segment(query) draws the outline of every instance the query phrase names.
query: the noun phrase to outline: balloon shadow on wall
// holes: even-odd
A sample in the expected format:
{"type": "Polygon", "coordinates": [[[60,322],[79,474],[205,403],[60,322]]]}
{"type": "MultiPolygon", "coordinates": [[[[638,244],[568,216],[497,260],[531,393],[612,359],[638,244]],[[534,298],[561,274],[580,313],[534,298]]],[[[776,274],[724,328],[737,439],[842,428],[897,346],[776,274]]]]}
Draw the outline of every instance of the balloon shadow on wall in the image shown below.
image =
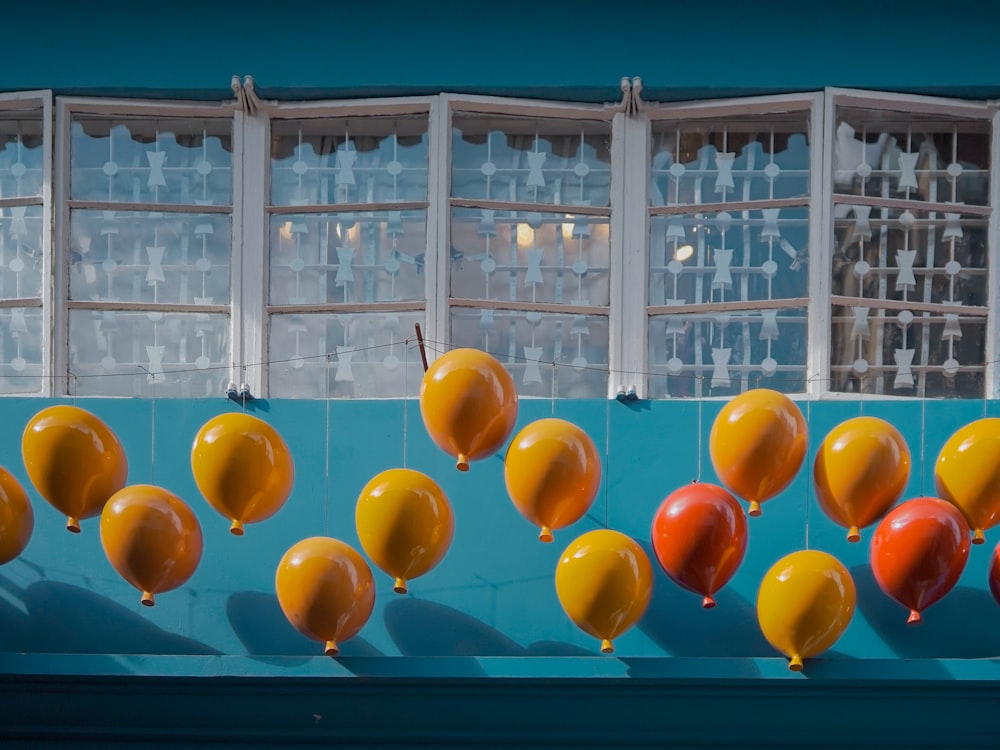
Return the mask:
{"type": "Polygon", "coordinates": [[[994,658],[1000,655],[1000,609],[987,591],[959,585],[936,603],[924,611],[923,621],[917,625],[906,625],[907,609],[884,593],[876,583],[870,564],[856,565],[851,570],[857,588],[858,608],[873,629],[896,655],[902,658],[994,658]]]}
{"type": "MultiPolygon", "coordinates": [[[[252,591],[237,591],[227,599],[226,613],[233,630],[250,655],[260,662],[285,664],[304,662],[312,658],[323,655],[322,645],[299,633],[284,616],[276,596],[262,592],[252,591]]],[[[341,657],[361,657],[384,656],[384,654],[363,639],[356,636],[339,644],[341,657]]]]}
{"type": "Polygon", "coordinates": [[[775,657],[780,655],[765,639],[758,625],[756,607],[728,586],[722,588],[715,596],[717,607],[704,609],[699,595],[685,590],[666,576],[657,562],[651,546],[647,543],[641,543],[653,563],[654,571],[653,594],[647,611],[637,626],[658,645],[673,656],[684,657],[775,657]]]}
{"type": "MultiPolygon", "coordinates": [[[[0,578],[0,586],[15,594],[20,599],[27,611],[26,615],[12,606],[0,607],[0,644],[7,645],[6,634],[13,631],[23,653],[203,655],[217,655],[221,652],[195,640],[170,633],[154,625],[135,612],[87,589],[59,582],[41,581],[20,590],[8,580],[0,578]]],[[[170,606],[166,601],[160,606],[170,606]]]]}

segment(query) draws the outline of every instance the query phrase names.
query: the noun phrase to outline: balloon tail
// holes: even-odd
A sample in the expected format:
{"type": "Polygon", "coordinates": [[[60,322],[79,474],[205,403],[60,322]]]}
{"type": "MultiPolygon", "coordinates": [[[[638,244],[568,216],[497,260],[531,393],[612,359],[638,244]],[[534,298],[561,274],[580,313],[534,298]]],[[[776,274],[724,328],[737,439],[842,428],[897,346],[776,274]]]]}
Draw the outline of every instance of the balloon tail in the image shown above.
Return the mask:
{"type": "Polygon", "coordinates": [[[860,541],[861,537],[859,527],[852,525],[848,531],[847,540],[852,543],[860,541]]]}
{"type": "Polygon", "coordinates": [[[542,526],[541,531],[539,535],[539,540],[547,543],[552,542],[554,538],[552,531],[548,526],[542,526]]]}
{"type": "Polygon", "coordinates": [[[456,466],[459,471],[465,472],[469,470],[469,462],[468,457],[465,453],[460,453],[457,457],[457,462],[456,466]]]}
{"type": "Polygon", "coordinates": [[[789,665],[789,669],[794,672],[798,672],[802,671],[804,666],[802,658],[799,654],[795,654],[790,658],[789,665]]]}
{"type": "Polygon", "coordinates": [[[603,639],[601,643],[601,652],[607,654],[614,653],[614,647],[610,639],[603,639]]]}
{"type": "Polygon", "coordinates": [[[400,594],[407,594],[407,587],[405,579],[398,577],[395,580],[394,588],[393,589],[395,593],[400,594]]]}
{"type": "Polygon", "coordinates": [[[73,533],[80,533],[81,531],[79,520],[74,517],[70,516],[67,520],[66,526],[67,530],[73,533]]]}
{"type": "Polygon", "coordinates": [[[236,536],[244,536],[244,526],[242,522],[238,520],[233,520],[230,529],[231,533],[236,536]]]}
{"type": "Polygon", "coordinates": [[[705,595],[702,601],[702,607],[706,609],[714,608],[716,606],[716,602],[714,598],[710,595],[705,595]]]}
{"type": "Polygon", "coordinates": [[[749,508],[748,515],[752,517],[757,517],[761,515],[762,511],[761,506],[759,502],[755,500],[750,502],[750,506],[749,508]]]}
{"type": "Polygon", "coordinates": [[[920,624],[922,621],[922,617],[919,611],[911,608],[909,616],[907,620],[907,624],[912,625],[920,624]]]}
{"type": "Polygon", "coordinates": [[[983,529],[978,528],[973,530],[972,543],[975,544],[983,544],[985,541],[985,537],[983,529]]]}
{"type": "Polygon", "coordinates": [[[155,605],[154,594],[148,591],[143,591],[141,599],[141,604],[144,606],[151,607],[155,605]]]}
{"type": "Polygon", "coordinates": [[[326,641],[324,652],[326,656],[335,657],[339,654],[339,648],[334,640],[326,641]]]}

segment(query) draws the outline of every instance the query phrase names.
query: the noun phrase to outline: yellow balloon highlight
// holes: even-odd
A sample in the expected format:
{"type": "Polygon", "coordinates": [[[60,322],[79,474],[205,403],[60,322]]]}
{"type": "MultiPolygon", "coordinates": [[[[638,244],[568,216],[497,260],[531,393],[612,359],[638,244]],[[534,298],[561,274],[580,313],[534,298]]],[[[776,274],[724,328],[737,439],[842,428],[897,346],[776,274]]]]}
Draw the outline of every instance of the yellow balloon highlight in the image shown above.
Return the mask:
{"type": "Polygon", "coordinates": [[[984,418],[970,423],[958,430],[947,440],[940,453],[935,468],[935,484],[938,496],[956,506],[965,517],[973,533],[972,542],[981,545],[985,540],[984,530],[991,528],[1000,522],[1000,418],[984,418]]]}
{"type": "Polygon", "coordinates": [[[613,640],[629,629],[641,619],[649,604],[652,592],[652,566],[645,552],[633,539],[617,531],[600,529],[582,534],[567,547],[557,565],[555,576],[555,584],[560,603],[571,620],[583,631],[601,640],[601,652],[614,653],[613,640]]]}
{"type": "Polygon", "coordinates": [[[793,671],[803,670],[803,660],[829,649],[840,637],[851,621],[856,606],[856,588],[850,573],[840,561],[828,553],[812,550],[793,552],[780,560],[765,574],[758,592],[757,612],[760,628],[769,643],[790,659],[789,668],[793,671]]]}
{"type": "Polygon", "coordinates": [[[67,529],[77,534],[80,530],[80,521],[100,514],[107,500],[126,484],[128,466],[125,451],[115,433],[97,416],[83,409],[69,405],[56,405],[41,410],[28,423],[22,436],[22,456],[28,476],[38,493],[50,504],[67,517],[67,529]]]}
{"type": "Polygon", "coordinates": [[[374,608],[375,588],[371,570],[358,552],[342,541],[327,537],[311,537],[296,543],[283,556],[277,568],[275,582],[277,597],[282,610],[289,622],[305,636],[325,644],[324,651],[329,656],[339,655],[339,645],[355,635],[368,621],[374,608]]]}
{"type": "Polygon", "coordinates": [[[0,564],[4,564],[18,557],[28,544],[34,528],[34,513],[28,497],[20,482],[5,468],[0,467],[0,564]]]}
{"type": "Polygon", "coordinates": [[[142,592],[141,603],[146,606],[155,606],[155,594],[172,590],[184,584],[194,573],[201,559],[203,548],[202,531],[194,513],[180,498],[163,488],[151,485],[130,485],[110,497],[101,514],[100,535],[103,548],[110,563],[123,578],[142,592]]]}
{"type": "Polygon", "coordinates": [[[732,492],[750,503],[749,516],[761,515],[761,503],[776,496],[790,484],[799,470],[805,457],[808,438],[807,425],[799,407],[784,394],[768,389],[753,389],[734,397],[722,409],[713,423],[709,441],[712,464],[721,483],[732,492]]]}
{"type": "Polygon", "coordinates": [[[860,529],[877,522],[903,494],[910,476],[911,456],[905,440],[896,428],[882,419],[861,415],[843,422],[830,431],[820,446],[814,462],[814,483],[818,503],[825,514],[838,524],[848,529],[848,542],[860,541],[860,529]]]}
{"type": "Polygon", "coordinates": [[[356,507],[356,526],[361,547],[377,567],[395,578],[394,590],[401,594],[407,593],[407,582],[430,571],[443,559],[451,544],[454,532],[453,512],[447,497],[437,483],[423,473],[408,469],[390,469],[377,475],[369,481],[360,494],[356,507]]]}
{"type": "Polygon", "coordinates": [[[504,475],[507,491],[515,507],[528,521],[541,528],[539,539],[545,543],[553,540],[553,530],[564,528],[580,519],[592,505],[600,486],[601,476],[600,456],[591,438],[579,427],[563,419],[547,418],[530,423],[517,434],[508,448],[504,463],[504,475]]]}
{"type": "Polygon", "coordinates": [[[294,466],[290,452],[284,440],[272,426],[252,415],[233,412],[214,417],[203,425],[194,439],[191,456],[192,470],[197,487],[210,505],[220,514],[231,521],[231,533],[243,536],[245,524],[263,521],[277,513],[289,497],[294,481],[294,466]]]}
{"type": "Polygon", "coordinates": [[[425,426],[431,438],[443,451],[456,458],[459,471],[468,471],[470,462],[490,456],[498,452],[513,430],[517,419],[518,399],[513,378],[495,358],[477,349],[462,348],[447,352],[433,362],[423,376],[420,391],[420,409],[425,426]]]}

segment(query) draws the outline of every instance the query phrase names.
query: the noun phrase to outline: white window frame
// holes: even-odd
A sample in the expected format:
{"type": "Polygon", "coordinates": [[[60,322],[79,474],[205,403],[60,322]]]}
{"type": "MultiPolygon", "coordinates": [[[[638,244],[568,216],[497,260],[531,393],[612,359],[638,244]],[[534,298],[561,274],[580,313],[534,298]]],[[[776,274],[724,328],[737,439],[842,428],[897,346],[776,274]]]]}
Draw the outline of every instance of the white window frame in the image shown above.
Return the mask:
{"type": "MultiPolygon", "coordinates": [[[[42,108],[43,154],[43,182],[40,200],[42,208],[42,280],[40,300],[36,305],[37,297],[4,300],[0,300],[0,308],[40,307],[42,316],[41,369],[42,373],[40,391],[33,395],[50,396],[55,390],[54,378],[50,376],[53,371],[53,351],[52,346],[54,339],[50,312],[53,308],[52,239],[53,213],[52,175],[53,171],[52,139],[53,127],[53,99],[51,91],[44,90],[10,93],[0,93],[0,111],[14,111],[42,108]]],[[[27,202],[23,199],[1,200],[3,206],[26,205],[38,205],[38,201],[27,202]]],[[[29,396],[34,394],[15,393],[10,396],[29,396]]]]}

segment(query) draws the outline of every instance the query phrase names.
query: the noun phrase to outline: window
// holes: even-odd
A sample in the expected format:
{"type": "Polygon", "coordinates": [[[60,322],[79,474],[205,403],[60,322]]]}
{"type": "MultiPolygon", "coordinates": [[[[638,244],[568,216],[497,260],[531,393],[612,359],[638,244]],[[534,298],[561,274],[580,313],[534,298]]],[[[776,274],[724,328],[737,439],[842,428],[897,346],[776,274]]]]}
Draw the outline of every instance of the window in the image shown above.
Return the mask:
{"type": "Polygon", "coordinates": [[[219,397],[230,382],[274,398],[377,398],[415,396],[422,373],[413,327],[420,323],[430,356],[459,345],[487,349],[510,370],[523,397],[728,397],[756,386],[818,397],[996,397],[996,266],[988,261],[995,241],[995,107],[986,103],[831,89],[821,93],[677,104],[643,104],[637,112],[620,107],[446,94],[411,98],[243,104],[64,98],[37,91],[0,96],[0,393],[86,396],[219,397]]]}

